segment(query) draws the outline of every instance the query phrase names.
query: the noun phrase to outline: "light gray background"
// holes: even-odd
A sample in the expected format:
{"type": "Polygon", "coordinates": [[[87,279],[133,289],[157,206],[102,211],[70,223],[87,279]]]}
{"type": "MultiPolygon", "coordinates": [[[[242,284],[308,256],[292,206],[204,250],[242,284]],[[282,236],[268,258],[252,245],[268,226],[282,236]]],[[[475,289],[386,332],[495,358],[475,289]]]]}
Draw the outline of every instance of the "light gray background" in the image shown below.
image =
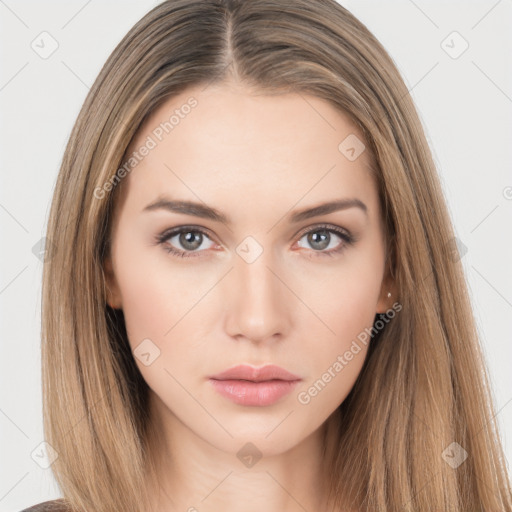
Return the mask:
{"type": "MultiPolygon", "coordinates": [[[[0,511],[16,512],[36,503],[61,496],[50,470],[41,468],[30,456],[43,440],[40,375],[40,302],[42,263],[31,250],[45,234],[49,204],[65,145],[80,107],[101,66],[122,37],[157,2],[80,0],[55,2],[0,0],[0,158],[1,166],[0,211],[1,244],[0,289],[1,320],[0,387],[0,511]],[[49,32],[59,46],[51,56],[44,60],[30,46],[43,30],[49,32]]],[[[512,461],[512,380],[511,376],[512,258],[512,180],[511,163],[512,119],[511,38],[512,0],[452,1],[400,0],[392,1],[342,1],[384,44],[400,70],[418,107],[439,170],[458,238],[467,249],[463,261],[491,375],[499,422],[508,460],[512,461]],[[457,58],[451,58],[463,48],[463,40],[449,34],[456,30],[470,46],[457,58]]]]}

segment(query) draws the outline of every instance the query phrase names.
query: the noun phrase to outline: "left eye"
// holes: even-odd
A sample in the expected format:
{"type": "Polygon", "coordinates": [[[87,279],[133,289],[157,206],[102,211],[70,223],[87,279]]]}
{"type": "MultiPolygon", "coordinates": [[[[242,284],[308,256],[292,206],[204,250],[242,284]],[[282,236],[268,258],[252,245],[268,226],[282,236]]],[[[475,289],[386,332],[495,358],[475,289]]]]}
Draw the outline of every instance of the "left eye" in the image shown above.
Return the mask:
{"type": "Polygon", "coordinates": [[[336,243],[332,244],[332,243],[337,241],[333,239],[333,235],[339,239],[342,236],[333,230],[325,229],[315,229],[304,234],[299,241],[306,238],[308,244],[316,250],[320,251],[326,249],[331,249],[337,245],[336,243]]]}
{"type": "Polygon", "coordinates": [[[348,246],[352,245],[355,241],[352,235],[344,230],[337,228],[326,226],[318,226],[303,233],[299,241],[305,238],[310,247],[312,247],[319,256],[332,256],[341,252],[348,246]],[[333,241],[333,235],[337,238],[342,240],[342,243],[333,241]]]}

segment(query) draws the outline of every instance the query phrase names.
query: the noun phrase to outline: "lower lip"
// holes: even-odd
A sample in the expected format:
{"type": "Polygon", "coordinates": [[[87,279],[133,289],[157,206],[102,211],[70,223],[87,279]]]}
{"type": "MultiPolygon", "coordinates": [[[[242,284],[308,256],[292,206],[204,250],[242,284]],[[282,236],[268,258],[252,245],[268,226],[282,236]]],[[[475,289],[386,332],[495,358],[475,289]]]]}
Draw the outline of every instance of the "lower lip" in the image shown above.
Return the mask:
{"type": "Polygon", "coordinates": [[[291,392],[300,380],[291,381],[275,380],[256,382],[241,380],[221,380],[209,379],[216,390],[220,394],[238,404],[249,406],[265,406],[270,405],[276,402],[281,398],[291,392]]]}

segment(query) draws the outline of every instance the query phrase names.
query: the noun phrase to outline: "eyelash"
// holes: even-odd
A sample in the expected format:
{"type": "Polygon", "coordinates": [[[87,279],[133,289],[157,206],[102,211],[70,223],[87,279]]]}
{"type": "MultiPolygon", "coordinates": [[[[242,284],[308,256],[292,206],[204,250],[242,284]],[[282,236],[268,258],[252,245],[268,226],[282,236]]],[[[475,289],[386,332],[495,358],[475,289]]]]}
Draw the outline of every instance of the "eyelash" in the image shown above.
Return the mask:
{"type": "MultiPolygon", "coordinates": [[[[191,232],[196,233],[200,233],[210,238],[207,232],[200,228],[193,226],[183,226],[181,227],[167,230],[156,236],[156,240],[157,244],[163,245],[164,250],[174,256],[183,258],[198,257],[202,251],[184,251],[178,250],[166,243],[171,238],[179,234],[191,232]]],[[[353,245],[357,239],[347,231],[332,225],[321,224],[302,232],[299,237],[299,240],[310,233],[321,231],[326,231],[337,235],[344,241],[338,248],[327,251],[313,251],[321,257],[326,256],[332,257],[344,251],[349,246],[353,245]]]]}

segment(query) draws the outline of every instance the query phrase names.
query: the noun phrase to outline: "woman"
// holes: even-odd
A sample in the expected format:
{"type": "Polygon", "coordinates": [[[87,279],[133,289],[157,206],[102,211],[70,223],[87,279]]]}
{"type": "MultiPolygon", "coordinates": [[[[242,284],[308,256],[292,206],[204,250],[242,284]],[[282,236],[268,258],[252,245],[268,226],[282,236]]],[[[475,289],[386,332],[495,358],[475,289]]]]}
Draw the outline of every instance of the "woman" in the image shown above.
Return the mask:
{"type": "Polygon", "coordinates": [[[44,266],[42,345],[45,437],[59,456],[51,466],[65,498],[41,505],[79,511],[249,510],[410,511],[512,511],[511,492],[477,333],[461,265],[453,250],[454,233],[427,142],[410,96],[389,55],[363,25],[333,0],[176,1],[163,2],[135,25],[111,55],[89,93],[69,140],[55,192],[47,232],[54,248],[44,266]]]}

